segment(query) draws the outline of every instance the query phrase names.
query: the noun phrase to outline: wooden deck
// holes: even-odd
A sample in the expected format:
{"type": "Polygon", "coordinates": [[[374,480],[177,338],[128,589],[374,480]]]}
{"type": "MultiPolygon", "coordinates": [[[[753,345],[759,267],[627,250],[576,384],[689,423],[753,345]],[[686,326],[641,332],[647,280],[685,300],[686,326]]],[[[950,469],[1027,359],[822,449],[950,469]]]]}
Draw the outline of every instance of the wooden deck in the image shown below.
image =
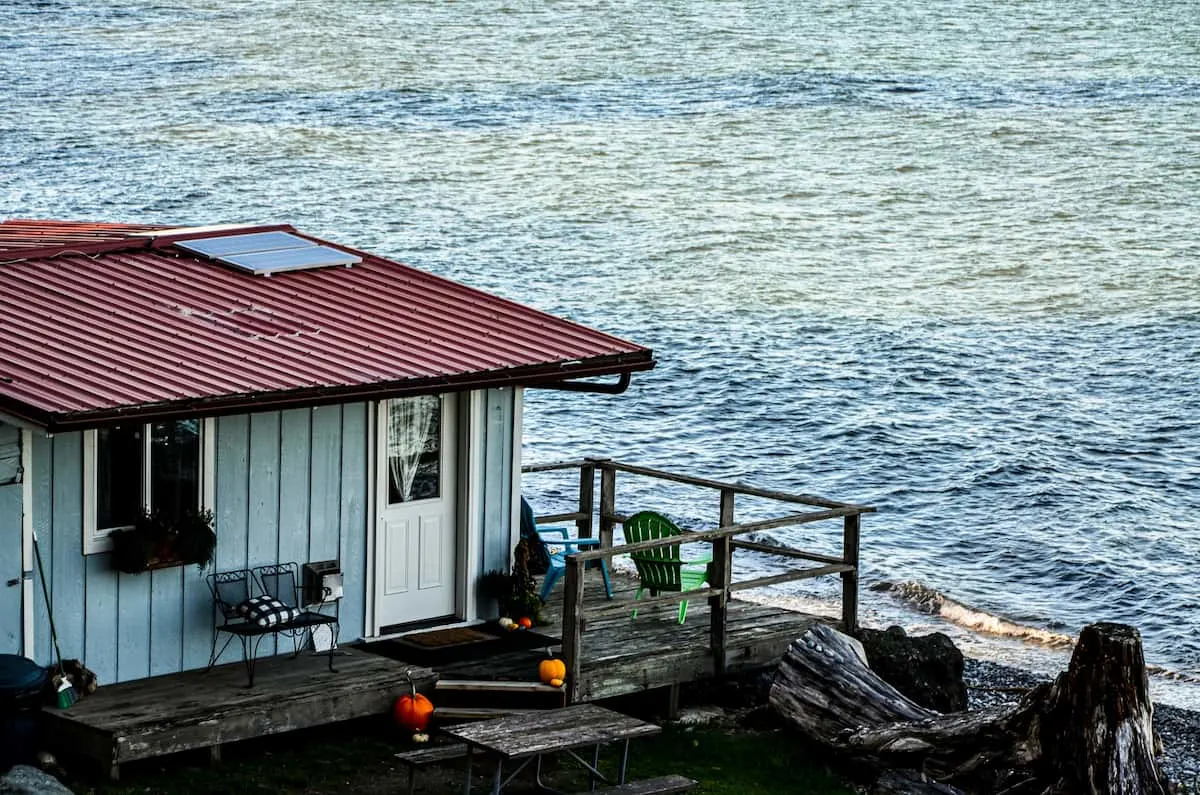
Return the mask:
{"type": "MultiPolygon", "coordinates": [[[[328,672],[326,657],[305,654],[295,660],[287,656],[260,659],[253,689],[246,687],[247,676],[242,663],[222,665],[209,672],[193,671],[104,686],[67,710],[45,709],[47,732],[59,748],[92,759],[115,777],[124,763],[195,749],[210,749],[218,757],[221,744],[389,712],[396,698],[408,690],[407,672],[411,670],[419,688],[428,693],[437,679],[535,681],[542,650],[507,651],[480,659],[428,667],[371,653],[353,646],[335,659],[336,673],[328,672]]],[[[716,669],[709,645],[710,615],[705,598],[690,600],[686,624],[678,625],[675,605],[644,606],[635,620],[625,611],[587,623],[582,635],[582,661],[578,701],[593,701],[712,678],[716,669]]],[[[820,617],[734,599],[728,605],[725,668],[730,673],[774,666],[788,646],[820,617]]],[[[624,603],[632,609],[636,579],[613,572],[614,602],[607,603],[597,569],[586,573],[585,597],[588,606],[624,603]]],[[[546,606],[543,616],[549,623],[536,629],[561,644],[563,596],[560,587],[546,606]]]]}
{"type": "MultiPolygon", "coordinates": [[[[409,690],[406,672],[413,666],[351,648],[335,659],[336,673],[328,670],[326,656],[274,657],[259,660],[253,689],[248,687],[245,667],[240,663],[218,666],[209,672],[191,671],[102,687],[67,710],[47,708],[42,712],[46,736],[54,738],[56,749],[95,760],[115,779],[123,763],[206,747],[219,757],[220,744],[389,712],[396,697],[409,690]]],[[[435,674],[424,668],[412,671],[420,686],[432,684],[435,674]]]]}
{"type": "MultiPolygon", "coordinates": [[[[714,677],[716,668],[710,645],[710,613],[704,597],[690,600],[685,625],[678,625],[676,605],[660,605],[643,608],[635,620],[628,612],[587,622],[582,635],[582,658],[578,701],[592,701],[714,677]]],[[[799,637],[815,622],[830,619],[732,598],[728,604],[725,671],[734,673],[770,667],[777,663],[790,643],[799,637]]],[[[536,652],[510,652],[480,660],[435,666],[439,677],[458,679],[536,679],[536,652]]],[[[560,586],[547,604],[542,617],[550,623],[536,631],[561,640],[563,591],[560,586]]],[[[613,571],[614,603],[627,603],[632,611],[637,580],[613,571]]],[[[586,605],[606,604],[598,570],[587,571],[585,593],[586,605]]]]}

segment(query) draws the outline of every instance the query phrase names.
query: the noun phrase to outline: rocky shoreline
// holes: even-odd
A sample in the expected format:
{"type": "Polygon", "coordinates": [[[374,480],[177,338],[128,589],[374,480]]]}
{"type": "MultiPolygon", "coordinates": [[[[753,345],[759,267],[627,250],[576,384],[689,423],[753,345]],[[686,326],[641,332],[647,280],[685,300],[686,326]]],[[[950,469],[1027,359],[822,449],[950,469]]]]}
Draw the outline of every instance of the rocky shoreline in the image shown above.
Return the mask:
{"type": "MultiPolygon", "coordinates": [[[[1163,745],[1161,761],[1165,773],[1171,781],[1184,785],[1187,792],[1200,792],[1200,713],[1156,703],[1154,713],[1154,723],[1163,745]]],[[[1050,679],[1021,669],[968,657],[964,659],[963,677],[968,689],[969,709],[1015,704],[1031,688],[1050,679]]]]}

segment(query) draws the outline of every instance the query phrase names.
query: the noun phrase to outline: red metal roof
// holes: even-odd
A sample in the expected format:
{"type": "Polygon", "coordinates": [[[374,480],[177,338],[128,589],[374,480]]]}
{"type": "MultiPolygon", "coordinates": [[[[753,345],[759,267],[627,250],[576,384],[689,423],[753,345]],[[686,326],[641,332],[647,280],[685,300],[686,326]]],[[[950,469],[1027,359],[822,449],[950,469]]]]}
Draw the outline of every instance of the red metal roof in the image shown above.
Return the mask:
{"type": "MultiPolygon", "coordinates": [[[[173,240],[231,234],[228,228],[176,228],[64,222],[0,222],[0,411],[54,430],[87,427],[126,418],[157,418],[238,412],[492,386],[547,385],[587,376],[623,374],[654,367],[650,349],[398,263],[355,251],[364,261],[353,266],[254,276],[175,248],[173,240]]],[[[281,229],[301,235],[289,226],[242,228],[235,232],[281,229]]]]}

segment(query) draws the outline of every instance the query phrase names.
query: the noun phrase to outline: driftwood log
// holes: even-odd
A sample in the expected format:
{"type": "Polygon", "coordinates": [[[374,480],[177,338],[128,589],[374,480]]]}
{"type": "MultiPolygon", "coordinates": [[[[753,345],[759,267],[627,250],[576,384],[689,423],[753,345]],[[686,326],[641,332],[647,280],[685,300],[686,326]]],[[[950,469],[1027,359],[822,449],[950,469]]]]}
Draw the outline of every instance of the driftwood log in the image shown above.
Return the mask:
{"type": "Polygon", "coordinates": [[[805,735],[860,766],[865,763],[878,771],[915,771],[910,776],[883,775],[876,792],[952,792],[1030,794],[1086,793],[1100,795],[1165,795],[1168,786],[1154,755],[1159,748],[1152,726],[1152,710],[1140,636],[1134,627],[1100,622],[1083,628],[1067,672],[1029,692],[1017,706],[943,715],[914,704],[868,669],[858,641],[819,624],[791,645],[781,663],[768,697],[774,710],[805,735]],[[897,786],[888,788],[882,780],[897,779],[897,786]]]}

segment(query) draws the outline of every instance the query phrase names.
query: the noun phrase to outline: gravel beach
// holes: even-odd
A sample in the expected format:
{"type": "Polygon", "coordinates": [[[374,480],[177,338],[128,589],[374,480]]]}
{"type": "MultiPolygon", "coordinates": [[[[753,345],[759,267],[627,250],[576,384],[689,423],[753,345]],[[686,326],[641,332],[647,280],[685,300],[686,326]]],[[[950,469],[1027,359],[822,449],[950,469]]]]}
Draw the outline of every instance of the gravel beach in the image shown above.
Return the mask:
{"type": "MultiPolygon", "coordinates": [[[[1185,785],[1187,792],[1200,791],[1200,713],[1156,703],[1154,714],[1155,727],[1162,741],[1163,753],[1161,760],[1164,771],[1170,780],[1185,785]]],[[[965,657],[964,679],[968,687],[969,708],[973,709],[1017,703],[1028,689],[1049,679],[1018,668],[965,657]]]]}

